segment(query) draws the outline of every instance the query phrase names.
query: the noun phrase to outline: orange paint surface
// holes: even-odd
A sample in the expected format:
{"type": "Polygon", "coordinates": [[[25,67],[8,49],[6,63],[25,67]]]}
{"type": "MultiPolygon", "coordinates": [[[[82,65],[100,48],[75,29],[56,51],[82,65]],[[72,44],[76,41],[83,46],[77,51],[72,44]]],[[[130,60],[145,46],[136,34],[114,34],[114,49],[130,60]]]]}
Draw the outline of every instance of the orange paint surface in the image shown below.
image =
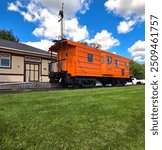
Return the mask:
{"type": "Polygon", "coordinates": [[[60,71],[64,71],[71,75],[72,76],[82,76],[101,77],[105,77],[124,78],[129,78],[130,76],[129,65],[130,59],[108,52],[97,49],[92,47],[68,40],[63,40],[58,43],[50,47],[49,51],[56,52],[58,56],[57,57],[57,70],[60,71]],[[89,62],[88,59],[88,54],[91,54],[93,58],[93,62],[89,62]],[[108,65],[108,57],[112,57],[112,63],[108,65]],[[119,63],[117,67],[115,63],[116,61],[119,63]],[[104,63],[102,63],[103,59],[102,57],[104,57],[104,63]],[[125,66],[127,62],[128,66],[125,66]]]}

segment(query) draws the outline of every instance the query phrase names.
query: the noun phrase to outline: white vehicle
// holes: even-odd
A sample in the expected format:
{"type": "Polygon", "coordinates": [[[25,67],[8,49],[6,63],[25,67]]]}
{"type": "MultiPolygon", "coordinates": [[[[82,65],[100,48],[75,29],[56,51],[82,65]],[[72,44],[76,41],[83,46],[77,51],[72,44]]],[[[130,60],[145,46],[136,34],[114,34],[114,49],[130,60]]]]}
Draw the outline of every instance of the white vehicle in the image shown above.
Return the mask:
{"type": "Polygon", "coordinates": [[[137,84],[145,84],[145,79],[140,79],[132,78],[132,84],[136,85],[137,84]]]}

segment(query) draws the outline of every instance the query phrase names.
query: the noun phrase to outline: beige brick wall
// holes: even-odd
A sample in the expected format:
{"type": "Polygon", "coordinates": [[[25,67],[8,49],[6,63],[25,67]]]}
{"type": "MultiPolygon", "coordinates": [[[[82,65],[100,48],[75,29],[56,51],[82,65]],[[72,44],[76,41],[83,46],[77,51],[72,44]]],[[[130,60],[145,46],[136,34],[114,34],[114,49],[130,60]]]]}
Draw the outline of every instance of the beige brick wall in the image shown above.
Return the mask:
{"type": "Polygon", "coordinates": [[[23,82],[24,78],[23,75],[0,75],[0,82],[23,82]]]}
{"type": "Polygon", "coordinates": [[[46,60],[42,59],[42,75],[48,75],[48,66],[49,60],[46,60]]]}
{"type": "Polygon", "coordinates": [[[5,75],[0,75],[0,82],[23,82],[24,66],[24,57],[18,56],[11,56],[11,68],[7,69],[9,68],[3,69],[5,68],[0,68],[0,74],[7,74],[5,75]]]}
{"type": "Polygon", "coordinates": [[[47,76],[42,76],[41,79],[40,83],[41,82],[49,82],[49,77],[47,76]]]}
{"type": "Polygon", "coordinates": [[[20,74],[24,74],[24,57],[18,56],[12,56],[11,61],[11,69],[6,69],[0,68],[0,73],[5,73],[20,74]]]}
{"type": "Polygon", "coordinates": [[[49,82],[48,71],[48,66],[49,60],[46,60],[42,59],[42,65],[41,69],[42,67],[41,73],[42,77],[41,75],[41,80],[39,81],[44,82],[49,82]]]}
{"type": "MultiPolygon", "coordinates": [[[[18,56],[10,56],[12,57],[11,60],[11,67],[10,69],[6,69],[0,68],[0,74],[7,74],[5,75],[0,75],[0,82],[23,82],[24,80],[24,57],[18,56]]],[[[42,59],[42,63],[40,69],[41,69],[40,72],[40,82],[49,82],[48,73],[48,66],[49,60],[42,59]]]]}

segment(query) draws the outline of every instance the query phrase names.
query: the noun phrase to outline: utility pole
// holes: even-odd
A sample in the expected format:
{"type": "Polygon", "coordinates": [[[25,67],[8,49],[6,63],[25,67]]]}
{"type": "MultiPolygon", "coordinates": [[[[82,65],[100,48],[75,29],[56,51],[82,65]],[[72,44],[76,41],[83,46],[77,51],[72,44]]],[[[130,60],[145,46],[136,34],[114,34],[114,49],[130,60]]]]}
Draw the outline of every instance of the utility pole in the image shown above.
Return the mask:
{"type": "Polygon", "coordinates": [[[61,17],[59,21],[58,22],[62,21],[61,22],[61,39],[63,39],[64,33],[64,18],[63,20],[64,16],[64,3],[62,3],[62,10],[60,10],[59,15],[61,17]]]}

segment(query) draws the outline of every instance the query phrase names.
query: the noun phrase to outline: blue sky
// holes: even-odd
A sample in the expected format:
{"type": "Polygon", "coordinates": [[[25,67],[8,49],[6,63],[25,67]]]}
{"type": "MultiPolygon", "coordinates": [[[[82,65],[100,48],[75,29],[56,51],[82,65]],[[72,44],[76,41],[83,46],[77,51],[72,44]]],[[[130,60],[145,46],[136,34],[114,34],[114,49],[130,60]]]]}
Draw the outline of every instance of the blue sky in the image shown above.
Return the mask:
{"type": "Polygon", "coordinates": [[[52,43],[52,39],[57,39],[60,34],[60,24],[58,23],[59,17],[58,13],[61,8],[61,3],[64,2],[64,6],[65,16],[64,21],[65,23],[64,28],[64,32],[67,38],[76,41],[87,41],[88,43],[92,43],[96,42],[102,45],[102,49],[111,52],[116,53],[123,56],[131,58],[140,63],[143,63],[145,58],[145,37],[144,0],[139,1],[137,0],[70,0],[72,1],[66,0],[25,0],[27,1],[19,0],[14,1],[12,0],[0,0],[0,29],[12,30],[15,35],[19,37],[20,41],[29,45],[37,47],[43,49],[48,50],[48,48],[52,43]]]}

